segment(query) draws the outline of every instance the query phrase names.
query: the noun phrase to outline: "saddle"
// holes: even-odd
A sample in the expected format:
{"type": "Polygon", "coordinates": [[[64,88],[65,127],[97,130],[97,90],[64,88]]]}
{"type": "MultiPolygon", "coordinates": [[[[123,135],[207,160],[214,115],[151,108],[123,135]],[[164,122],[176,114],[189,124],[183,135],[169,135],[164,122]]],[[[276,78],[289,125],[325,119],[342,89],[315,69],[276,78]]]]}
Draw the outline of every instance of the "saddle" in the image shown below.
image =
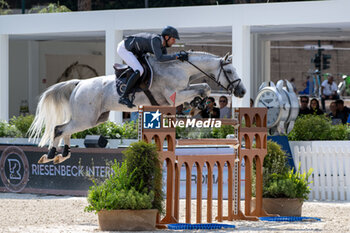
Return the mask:
{"type": "MultiPolygon", "coordinates": [[[[149,90],[152,84],[153,76],[153,72],[148,60],[149,55],[145,55],[138,58],[138,59],[144,70],[144,72],[135,86],[135,87],[132,93],[132,98],[134,98],[135,93],[143,91],[149,99],[153,106],[154,105],[159,105],[156,101],[153,96],[149,90]]],[[[116,78],[116,87],[117,91],[120,96],[124,93],[126,85],[127,82],[129,78],[133,73],[133,69],[127,65],[116,63],[115,63],[113,67],[114,67],[116,78]]]]}

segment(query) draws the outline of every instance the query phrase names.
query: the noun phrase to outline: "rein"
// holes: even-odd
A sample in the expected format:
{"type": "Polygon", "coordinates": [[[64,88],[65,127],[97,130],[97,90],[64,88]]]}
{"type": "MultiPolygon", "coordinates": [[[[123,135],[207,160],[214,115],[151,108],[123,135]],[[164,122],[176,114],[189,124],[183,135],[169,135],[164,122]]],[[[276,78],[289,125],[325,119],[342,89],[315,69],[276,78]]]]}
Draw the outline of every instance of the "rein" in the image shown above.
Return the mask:
{"type": "Polygon", "coordinates": [[[228,93],[232,93],[233,92],[229,90],[232,85],[233,89],[234,89],[240,84],[241,80],[240,78],[232,81],[228,78],[227,72],[226,72],[223,67],[227,64],[223,64],[223,62],[221,59],[220,64],[220,71],[216,80],[216,78],[211,76],[205,72],[197,66],[191,62],[187,60],[186,61],[202,73],[206,76],[212,80],[219,86],[226,90],[228,93]],[[220,75],[223,70],[224,75],[227,80],[229,84],[227,87],[224,86],[220,83],[219,78],[220,80],[220,75]],[[235,83],[237,82],[236,86],[234,88],[233,85],[235,83]]]}

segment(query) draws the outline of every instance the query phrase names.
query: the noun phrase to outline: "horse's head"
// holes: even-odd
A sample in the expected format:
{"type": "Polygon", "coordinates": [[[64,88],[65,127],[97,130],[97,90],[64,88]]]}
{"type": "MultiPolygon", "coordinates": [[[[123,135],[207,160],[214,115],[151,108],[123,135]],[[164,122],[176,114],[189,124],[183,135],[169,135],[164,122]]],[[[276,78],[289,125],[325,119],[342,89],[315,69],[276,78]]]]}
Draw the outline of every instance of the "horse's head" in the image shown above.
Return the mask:
{"type": "Polygon", "coordinates": [[[232,64],[232,55],[230,56],[227,55],[220,59],[220,65],[218,77],[218,81],[230,92],[234,94],[237,97],[241,98],[245,95],[246,91],[245,87],[232,64]]]}

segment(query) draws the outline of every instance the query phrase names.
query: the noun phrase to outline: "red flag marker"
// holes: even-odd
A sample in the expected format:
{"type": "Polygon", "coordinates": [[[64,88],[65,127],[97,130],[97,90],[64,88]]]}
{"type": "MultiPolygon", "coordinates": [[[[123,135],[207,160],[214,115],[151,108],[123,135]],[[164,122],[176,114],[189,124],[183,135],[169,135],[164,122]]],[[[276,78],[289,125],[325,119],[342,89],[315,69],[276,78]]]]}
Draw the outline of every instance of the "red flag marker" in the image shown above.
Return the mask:
{"type": "Polygon", "coordinates": [[[173,106],[175,106],[176,92],[175,92],[170,96],[170,100],[173,102],[173,106]]]}

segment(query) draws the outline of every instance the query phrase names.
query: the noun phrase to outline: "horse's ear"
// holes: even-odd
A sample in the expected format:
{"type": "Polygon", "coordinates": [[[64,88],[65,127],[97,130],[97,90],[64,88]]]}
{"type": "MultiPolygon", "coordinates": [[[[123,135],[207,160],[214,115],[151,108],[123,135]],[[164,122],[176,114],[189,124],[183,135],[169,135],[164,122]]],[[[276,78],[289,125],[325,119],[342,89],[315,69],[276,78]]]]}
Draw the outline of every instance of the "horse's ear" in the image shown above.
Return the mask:
{"type": "Polygon", "coordinates": [[[228,53],[223,57],[223,61],[226,61],[229,56],[229,53],[228,53]]]}
{"type": "Polygon", "coordinates": [[[226,61],[229,63],[233,63],[232,62],[233,55],[230,55],[227,59],[226,61]]]}

